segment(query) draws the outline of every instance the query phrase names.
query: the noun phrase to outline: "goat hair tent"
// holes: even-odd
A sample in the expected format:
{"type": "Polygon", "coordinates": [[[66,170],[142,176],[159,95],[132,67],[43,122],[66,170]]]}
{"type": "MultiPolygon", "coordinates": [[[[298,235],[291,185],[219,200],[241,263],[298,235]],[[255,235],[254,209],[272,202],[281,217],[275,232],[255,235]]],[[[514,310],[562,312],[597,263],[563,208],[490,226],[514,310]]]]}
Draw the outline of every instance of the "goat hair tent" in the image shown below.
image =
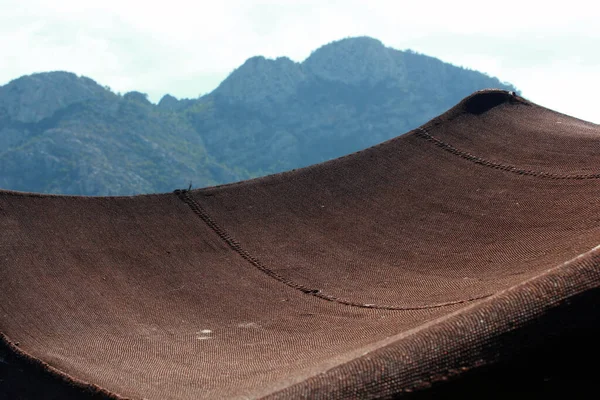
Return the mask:
{"type": "Polygon", "coordinates": [[[582,363],[599,353],[595,338],[599,330],[600,244],[600,127],[538,106],[508,91],[488,90],[474,93],[447,112],[415,130],[364,151],[299,170],[228,185],[163,194],[122,197],[76,197],[0,191],[0,398],[196,399],[203,398],[423,398],[454,394],[479,396],[548,388],[571,392],[591,384],[582,363]]]}

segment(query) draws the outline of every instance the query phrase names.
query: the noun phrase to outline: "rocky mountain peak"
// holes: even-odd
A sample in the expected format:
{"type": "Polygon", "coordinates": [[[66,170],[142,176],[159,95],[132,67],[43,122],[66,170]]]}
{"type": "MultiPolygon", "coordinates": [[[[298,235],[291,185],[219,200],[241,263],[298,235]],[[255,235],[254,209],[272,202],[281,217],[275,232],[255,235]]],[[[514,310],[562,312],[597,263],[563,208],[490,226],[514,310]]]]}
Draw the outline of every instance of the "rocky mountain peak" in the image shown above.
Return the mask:
{"type": "Polygon", "coordinates": [[[147,94],[137,91],[130,91],[123,95],[124,100],[129,101],[131,101],[144,104],[149,105],[151,104],[149,100],[148,99],[147,94]]]}
{"type": "Polygon", "coordinates": [[[51,116],[58,110],[74,103],[107,95],[112,93],[91,79],[84,77],[79,77],[72,73],[60,71],[55,72],[39,73],[21,77],[8,83],[0,88],[0,114],[13,120],[28,123],[34,123],[51,116]]]}
{"type": "Polygon", "coordinates": [[[300,65],[286,57],[280,57],[276,59],[268,59],[262,56],[257,56],[249,59],[241,66],[232,72],[212,94],[236,101],[240,101],[248,103],[254,103],[262,101],[280,101],[288,97],[296,91],[298,84],[305,79],[305,75],[300,65]]]}
{"type": "Polygon", "coordinates": [[[165,94],[161,99],[158,104],[158,107],[162,109],[170,110],[174,110],[178,109],[179,101],[177,98],[169,94],[165,94]]]}
{"type": "Polygon", "coordinates": [[[405,73],[398,56],[401,52],[386,47],[378,40],[368,37],[356,37],[344,39],[327,44],[316,50],[302,63],[305,70],[318,77],[325,80],[342,82],[346,84],[357,84],[366,82],[372,84],[388,79],[397,80],[402,79],[405,73]]]}

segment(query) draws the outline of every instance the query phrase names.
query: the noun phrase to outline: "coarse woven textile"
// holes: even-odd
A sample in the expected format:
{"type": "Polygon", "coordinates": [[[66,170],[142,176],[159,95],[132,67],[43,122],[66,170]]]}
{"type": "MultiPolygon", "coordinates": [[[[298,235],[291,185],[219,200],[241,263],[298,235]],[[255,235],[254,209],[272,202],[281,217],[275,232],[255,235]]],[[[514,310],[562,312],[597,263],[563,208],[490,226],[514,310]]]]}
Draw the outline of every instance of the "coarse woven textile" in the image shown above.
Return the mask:
{"type": "Polygon", "coordinates": [[[593,338],[600,330],[598,305],[600,277],[600,126],[547,110],[507,91],[489,90],[474,93],[447,112],[415,130],[364,151],[310,167],[240,183],[164,194],[127,197],[76,197],[0,191],[0,398],[198,399],[203,398],[384,398],[473,394],[499,378],[506,393],[530,382],[528,390],[536,390],[534,371],[555,376],[561,389],[572,391],[572,378],[562,366],[570,362],[573,370],[598,349],[593,338]],[[526,376],[517,386],[516,367],[526,376]]]}

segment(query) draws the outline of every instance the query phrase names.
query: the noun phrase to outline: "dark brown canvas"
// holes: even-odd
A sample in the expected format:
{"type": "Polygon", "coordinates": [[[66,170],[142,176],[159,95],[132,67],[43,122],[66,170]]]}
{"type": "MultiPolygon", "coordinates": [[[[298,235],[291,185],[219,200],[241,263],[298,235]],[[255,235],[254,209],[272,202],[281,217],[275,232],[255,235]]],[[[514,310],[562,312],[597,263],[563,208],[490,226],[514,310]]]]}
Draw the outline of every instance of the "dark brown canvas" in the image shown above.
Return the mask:
{"type": "Polygon", "coordinates": [[[307,168],[230,185],[167,194],[126,197],[70,197],[0,191],[0,398],[127,398],[168,399],[228,398],[377,398],[474,394],[496,377],[507,380],[502,390],[518,390],[515,371],[519,365],[534,391],[535,371],[557,375],[563,389],[571,386],[567,371],[556,373],[566,363],[576,364],[595,351],[592,332],[599,332],[596,307],[600,282],[600,149],[600,127],[545,109],[505,91],[488,90],[476,93],[422,127],[367,150],[307,168]]]}

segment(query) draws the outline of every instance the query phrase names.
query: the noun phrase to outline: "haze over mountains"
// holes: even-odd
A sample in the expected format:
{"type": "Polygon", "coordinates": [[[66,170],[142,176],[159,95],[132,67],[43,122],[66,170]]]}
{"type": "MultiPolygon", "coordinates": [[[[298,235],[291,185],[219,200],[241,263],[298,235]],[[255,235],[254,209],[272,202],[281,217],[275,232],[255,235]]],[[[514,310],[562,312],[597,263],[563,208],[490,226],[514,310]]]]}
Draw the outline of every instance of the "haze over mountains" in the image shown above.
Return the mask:
{"type": "Polygon", "coordinates": [[[451,65],[429,56],[387,48],[375,39],[362,37],[341,40],[321,47],[300,64],[284,57],[272,60],[254,56],[235,70],[212,92],[199,98],[179,100],[166,94],[157,105],[149,102],[143,93],[131,92],[119,96],[91,79],[66,72],[50,72],[21,77],[0,88],[0,188],[37,192],[88,195],[121,195],[170,191],[187,186],[190,181],[197,187],[226,183],[301,167],[341,156],[376,144],[409,131],[448,109],[464,97],[479,89],[498,88],[515,91],[514,86],[480,73],[451,65]]]}

